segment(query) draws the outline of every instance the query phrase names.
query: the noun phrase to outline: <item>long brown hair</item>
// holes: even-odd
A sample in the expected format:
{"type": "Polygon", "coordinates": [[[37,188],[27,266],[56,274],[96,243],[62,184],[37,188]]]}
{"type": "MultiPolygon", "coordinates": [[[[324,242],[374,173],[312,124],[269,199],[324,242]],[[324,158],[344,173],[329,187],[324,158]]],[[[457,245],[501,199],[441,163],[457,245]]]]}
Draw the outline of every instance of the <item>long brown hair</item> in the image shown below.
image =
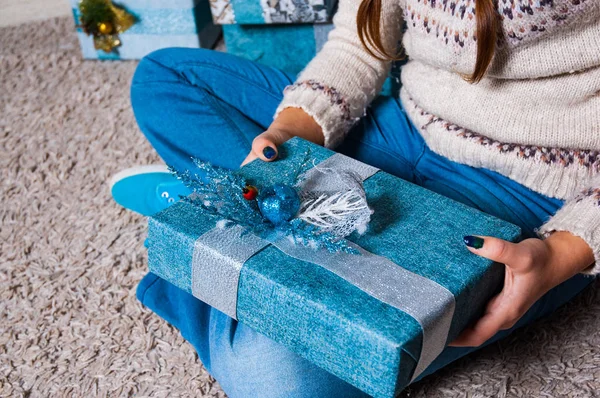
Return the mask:
{"type": "MultiPolygon", "coordinates": [[[[499,21],[494,4],[494,0],[475,0],[477,56],[474,70],[467,80],[473,83],[479,82],[484,76],[492,61],[495,51],[499,21]]],[[[386,49],[382,41],[380,28],[381,16],[382,0],[363,0],[360,5],[357,16],[357,25],[359,38],[362,44],[371,55],[382,60],[395,60],[399,59],[398,55],[393,53],[394,50],[386,49]]]]}

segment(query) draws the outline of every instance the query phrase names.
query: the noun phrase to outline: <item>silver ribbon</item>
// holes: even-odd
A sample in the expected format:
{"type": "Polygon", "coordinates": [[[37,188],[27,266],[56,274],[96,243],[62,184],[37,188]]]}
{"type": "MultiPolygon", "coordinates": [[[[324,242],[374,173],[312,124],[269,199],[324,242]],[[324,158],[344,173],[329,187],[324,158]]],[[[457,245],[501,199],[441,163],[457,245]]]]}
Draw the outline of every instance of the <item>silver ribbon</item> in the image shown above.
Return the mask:
{"type": "MultiPolygon", "coordinates": [[[[240,271],[246,261],[265,247],[272,244],[287,255],[303,261],[311,262],[332,272],[373,297],[410,315],[419,323],[423,331],[423,338],[421,354],[413,375],[414,380],[444,349],[455,310],[455,299],[452,293],[440,284],[403,268],[385,257],[371,253],[351,242],[347,243],[360,251],[360,255],[339,252],[331,253],[325,249],[318,250],[295,244],[285,237],[274,236],[266,240],[249,233],[242,235],[243,228],[237,225],[229,228],[215,228],[202,235],[195,243],[192,266],[192,292],[194,296],[236,319],[237,294],[240,271]]],[[[359,174],[364,181],[379,170],[341,154],[335,154],[308,171],[300,186],[302,190],[324,192],[337,190],[336,181],[328,180],[326,174],[318,171],[324,168],[347,169],[359,174]]]]}
{"type": "Polygon", "coordinates": [[[215,227],[198,238],[195,243],[192,262],[192,294],[199,299],[235,319],[236,318],[238,284],[241,268],[246,261],[271,243],[247,232],[243,234],[244,228],[238,225],[225,228],[215,227]]]}
{"type": "Polygon", "coordinates": [[[364,181],[379,171],[377,168],[363,163],[342,154],[336,153],[315,166],[302,175],[301,181],[298,185],[302,191],[311,192],[319,192],[323,193],[330,192],[337,192],[346,188],[339,179],[332,179],[330,175],[319,171],[326,169],[349,170],[355,173],[364,181]]]}
{"type": "Polygon", "coordinates": [[[342,252],[332,253],[326,250],[316,250],[297,245],[286,238],[281,238],[271,243],[287,255],[303,261],[314,263],[323,267],[357,287],[373,297],[406,313],[415,319],[421,326],[423,330],[423,340],[421,354],[414,375],[420,374],[444,349],[454,312],[455,302],[454,296],[446,288],[431,280],[403,268],[385,257],[373,254],[350,242],[348,244],[360,251],[360,255],[350,254],[342,252]]]}

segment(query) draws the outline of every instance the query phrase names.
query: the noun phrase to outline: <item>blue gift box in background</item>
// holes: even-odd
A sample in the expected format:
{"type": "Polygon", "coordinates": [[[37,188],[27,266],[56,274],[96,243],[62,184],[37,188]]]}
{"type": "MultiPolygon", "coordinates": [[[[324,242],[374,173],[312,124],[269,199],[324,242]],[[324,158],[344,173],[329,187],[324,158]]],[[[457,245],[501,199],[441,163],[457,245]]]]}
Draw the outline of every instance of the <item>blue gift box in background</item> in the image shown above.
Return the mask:
{"type": "Polygon", "coordinates": [[[321,23],[331,21],[337,2],[336,0],[210,0],[211,10],[214,22],[218,24],[285,24],[308,23],[321,23]]]}
{"type": "MultiPolygon", "coordinates": [[[[133,26],[119,36],[122,44],[113,51],[108,53],[94,48],[93,37],[86,35],[81,28],[77,27],[77,33],[81,46],[83,57],[87,59],[140,59],[155,50],[168,47],[212,48],[221,34],[221,27],[213,24],[208,0],[124,0],[116,3],[135,16],[136,22],[133,26]]],[[[79,0],[70,0],[76,25],[80,24],[79,0]]]]}
{"type": "MultiPolygon", "coordinates": [[[[326,24],[270,25],[223,25],[223,33],[227,52],[270,66],[274,67],[295,75],[299,73],[321,49],[327,40],[328,35],[334,26],[331,22],[326,24]]],[[[400,63],[395,63],[384,85],[380,94],[394,96],[398,96],[400,85],[400,63]]]]}
{"type": "MultiPolygon", "coordinates": [[[[451,341],[482,312],[487,302],[501,287],[505,267],[469,252],[462,241],[464,234],[491,235],[515,242],[521,234],[518,227],[388,174],[380,171],[365,177],[364,186],[370,206],[374,211],[368,231],[363,235],[353,235],[348,239],[392,267],[385,271],[405,277],[394,282],[371,266],[366,255],[332,253],[330,260],[345,256],[336,266],[359,274],[355,284],[332,268],[317,264],[324,259],[307,261],[285,253],[278,246],[257,244],[256,240],[241,235],[235,239],[222,239],[218,225],[219,219],[184,201],[179,202],[149,219],[148,248],[149,267],[152,272],[280,343],[319,366],[375,397],[394,397],[451,341]],[[246,244],[253,247],[251,256],[245,258],[238,250],[246,244]],[[235,297],[225,297],[233,289],[235,297]],[[230,245],[238,245],[237,250],[231,250],[230,245]],[[231,256],[222,254],[230,250],[231,256]]],[[[367,166],[295,137],[280,148],[280,158],[274,162],[253,162],[237,171],[256,187],[288,182],[285,177],[303,161],[308,150],[316,165],[336,159],[356,170],[367,166]]],[[[315,250],[304,246],[303,251],[315,250]]]]}
{"type": "Polygon", "coordinates": [[[267,26],[255,25],[223,25],[223,34],[227,52],[294,74],[298,74],[323,46],[329,33],[333,28],[333,24],[322,24],[274,25],[267,26]]]}

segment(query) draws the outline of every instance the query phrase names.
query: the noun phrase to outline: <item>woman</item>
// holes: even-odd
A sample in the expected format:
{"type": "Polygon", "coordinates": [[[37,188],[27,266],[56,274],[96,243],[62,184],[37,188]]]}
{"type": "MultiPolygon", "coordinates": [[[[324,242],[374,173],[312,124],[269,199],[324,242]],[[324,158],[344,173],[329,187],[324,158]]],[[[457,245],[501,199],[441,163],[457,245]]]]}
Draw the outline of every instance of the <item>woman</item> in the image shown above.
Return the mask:
{"type": "MultiPolygon", "coordinates": [[[[330,147],[403,178],[521,226],[529,238],[515,245],[492,237],[464,237],[471,252],[506,264],[505,287],[489,304],[483,317],[464,333],[429,368],[421,378],[481,345],[488,344],[564,304],[593,280],[582,275],[600,272],[600,2],[596,0],[500,0],[497,5],[490,0],[341,0],[329,41],[295,81],[285,73],[228,55],[204,50],[169,49],[153,53],[141,62],[132,84],[132,102],[139,125],[165,162],[183,170],[192,168],[191,155],[232,169],[257,158],[265,162],[277,159],[277,146],[294,135],[330,147]],[[401,100],[377,96],[395,56],[403,22],[407,25],[402,41],[408,60],[402,71],[401,100]]],[[[197,348],[201,361],[231,397],[362,396],[360,391],[298,357],[283,347],[241,325],[149,273],[137,289],[140,300],[181,330],[182,334],[197,348]]],[[[121,174],[111,187],[116,200],[127,207],[149,215],[186,190],[160,169],[147,168],[121,174]],[[142,198],[125,194],[133,189],[148,193],[142,198]]]]}

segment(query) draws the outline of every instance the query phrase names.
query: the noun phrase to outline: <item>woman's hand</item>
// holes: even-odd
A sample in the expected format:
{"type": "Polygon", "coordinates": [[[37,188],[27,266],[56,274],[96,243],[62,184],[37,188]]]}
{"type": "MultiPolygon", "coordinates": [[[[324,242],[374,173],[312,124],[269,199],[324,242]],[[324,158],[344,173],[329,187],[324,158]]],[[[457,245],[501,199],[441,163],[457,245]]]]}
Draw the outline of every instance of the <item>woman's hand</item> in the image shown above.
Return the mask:
{"type": "Polygon", "coordinates": [[[503,290],[489,302],[483,316],[471,327],[466,329],[450,346],[479,346],[497,333],[498,331],[511,328],[539,298],[554,287],[582,271],[594,262],[593,252],[584,240],[567,232],[555,232],[545,240],[535,239],[528,239],[516,244],[492,237],[465,237],[465,242],[471,252],[486,258],[505,264],[505,278],[503,290]]]}
{"type": "Polygon", "coordinates": [[[243,162],[242,166],[258,158],[267,161],[272,161],[276,159],[278,152],[277,147],[289,139],[296,136],[300,137],[323,146],[324,139],[321,127],[316,122],[313,118],[300,108],[286,108],[280,112],[277,117],[266,131],[259,135],[253,140],[252,149],[250,153],[243,162]]]}

